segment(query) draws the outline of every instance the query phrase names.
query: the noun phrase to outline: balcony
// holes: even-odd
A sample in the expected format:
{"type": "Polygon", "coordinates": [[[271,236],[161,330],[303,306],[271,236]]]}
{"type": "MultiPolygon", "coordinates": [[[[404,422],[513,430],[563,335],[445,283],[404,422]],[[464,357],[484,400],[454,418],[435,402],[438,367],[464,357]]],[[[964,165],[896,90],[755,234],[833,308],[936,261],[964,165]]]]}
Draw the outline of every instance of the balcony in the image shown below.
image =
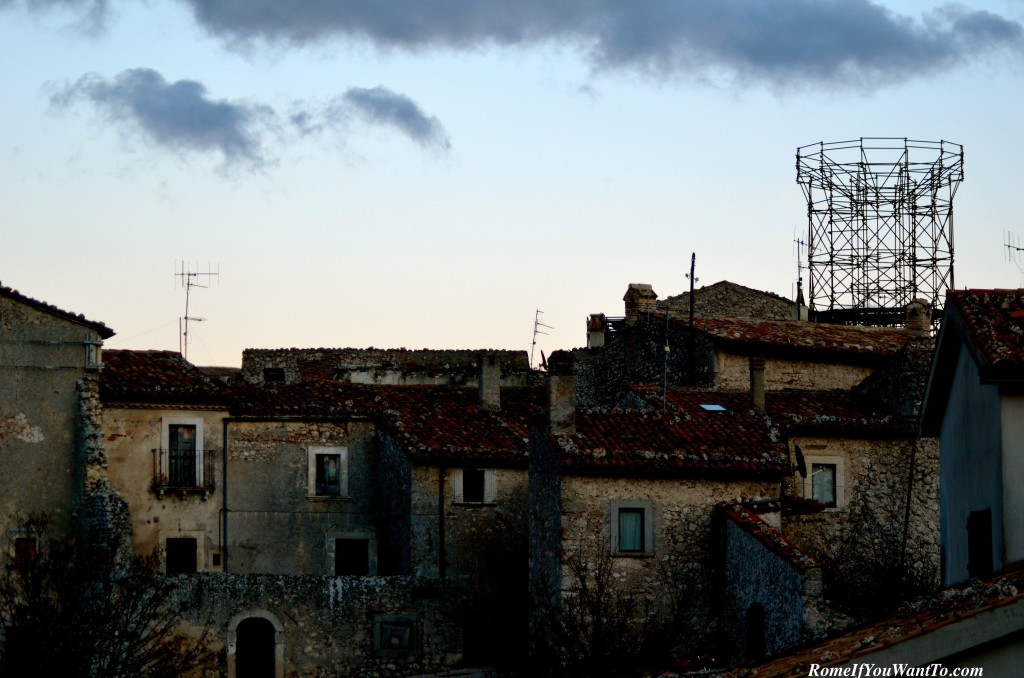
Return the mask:
{"type": "Polygon", "coordinates": [[[152,489],[160,498],[166,493],[174,493],[182,496],[192,494],[201,495],[204,500],[216,489],[214,462],[218,453],[214,450],[153,449],[153,474],[152,489]]]}

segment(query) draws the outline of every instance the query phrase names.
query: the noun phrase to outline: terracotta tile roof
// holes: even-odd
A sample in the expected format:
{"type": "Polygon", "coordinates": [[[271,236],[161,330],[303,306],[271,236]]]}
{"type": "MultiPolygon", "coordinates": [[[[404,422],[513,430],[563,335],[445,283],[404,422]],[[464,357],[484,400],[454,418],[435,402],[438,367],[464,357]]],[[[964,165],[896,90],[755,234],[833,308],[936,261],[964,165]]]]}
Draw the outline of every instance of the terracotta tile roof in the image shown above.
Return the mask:
{"type": "Polygon", "coordinates": [[[381,396],[382,414],[386,420],[385,427],[414,459],[459,461],[486,460],[492,463],[512,463],[525,466],[528,455],[528,421],[541,413],[544,399],[544,389],[523,387],[503,388],[501,392],[501,412],[491,412],[477,408],[477,390],[471,388],[443,386],[405,386],[401,387],[381,387],[384,392],[381,396]]]}
{"type": "Polygon", "coordinates": [[[114,330],[108,327],[103,322],[90,321],[82,315],[66,311],[48,303],[28,297],[9,287],[0,286],[0,296],[26,305],[48,314],[80,324],[93,330],[103,339],[109,338],[115,334],[114,330]]]}
{"type": "Polygon", "coordinates": [[[329,418],[342,419],[370,419],[378,424],[398,441],[412,458],[427,461],[460,463],[478,460],[490,463],[525,465],[528,454],[528,419],[540,412],[544,390],[533,388],[503,388],[501,392],[501,409],[498,413],[482,410],[477,406],[477,389],[457,386],[426,386],[418,385],[384,386],[318,381],[298,384],[243,385],[235,388],[231,415],[246,418],[293,417],[299,419],[329,418]]]}
{"type": "Polygon", "coordinates": [[[616,472],[656,475],[677,475],[780,476],[790,472],[788,454],[778,431],[768,419],[753,412],[747,399],[744,403],[736,394],[678,393],[673,395],[672,409],[667,412],[646,409],[578,408],[575,435],[554,438],[563,451],[563,465],[568,469],[601,473],[616,472]],[[723,405],[725,411],[709,411],[700,406],[707,403],[723,405]]]}
{"type": "Polygon", "coordinates": [[[947,293],[947,305],[954,308],[981,364],[991,372],[1024,367],[1024,289],[1010,290],[973,290],[952,290],[947,293]]]}
{"type": "Polygon", "coordinates": [[[212,378],[184,359],[178,352],[169,351],[104,350],[103,355],[104,368],[100,372],[100,395],[103,402],[188,403],[202,404],[219,403],[227,404],[231,393],[220,379],[212,378]]]}
{"type": "Polygon", "coordinates": [[[755,320],[735,318],[697,318],[694,323],[697,329],[717,341],[736,346],[768,352],[776,352],[808,357],[814,353],[841,356],[875,358],[893,356],[906,345],[912,335],[904,330],[878,327],[835,325],[793,320],[755,320]]]}
{"type": "Polygon", "coordinates": [[[725,517],[756,538],[770,551],[788,562],[795,568],[799,570],[805,570],[820,566],[817,562],[775,528],[761,519],[756,513],[746,506],[738,503],[719,502],[716,507],[725,517]]]}
{"type": "Polygon", "coordinates": [[[847,390],[783,390],[766,392],[766,408],[773,420],[789,434],[827,434],[853,437],[894,436],[913,436],[916,428],[916,422],[882,411],[857,393],[847,390]]]}
{"type": "Polygon", "coordinates": [[[777,658],[759,667],[738,669],[727,674],[728,678],[772,678],[807,677],[810,664],[818,664],[821,668],[842,665],[854,660],[872,661],[869,656],[872,652],[913,639],[995,608],[1018,603],[1024,600],[1024,567],[1004,573],[987,581],[975,581],[948,589],[904,605],[898,613],[892,617],[851,631],[842,635],[777,658]]]}

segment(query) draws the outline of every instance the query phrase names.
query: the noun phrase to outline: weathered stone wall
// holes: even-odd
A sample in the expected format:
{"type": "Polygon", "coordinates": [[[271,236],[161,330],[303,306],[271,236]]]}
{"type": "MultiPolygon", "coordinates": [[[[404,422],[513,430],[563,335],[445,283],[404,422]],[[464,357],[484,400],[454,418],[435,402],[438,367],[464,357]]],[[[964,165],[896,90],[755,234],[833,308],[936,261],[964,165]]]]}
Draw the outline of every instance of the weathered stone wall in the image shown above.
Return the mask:
{"type": "Polygon", "coordinates": [[[502,386],[527,386],[530,371],[528,357],[525,351],[368,349],[246,349],[243,353],[241,378],[248,383],[263,383],[265,368],[283,368],[286,384],[317,379],[330,379],[366,384],[392,384],[477,385],[478,358],[482,355],[495,355],[500,365],[502,386]]]}
{"type": "Polygon", "coordinates": [[[188,537],[197,538],[198,568],[202,570],[219,570],[222,565],[214,565],[214,557],[221,554],[219,513],[222,506],[220,489],[222,481],[223,421],[229,414],[223,410],[196,410],[165,407],[150,408],[108,405],[103,409],[102,430],[110,486],[127,502],[131,518],[132,549],[136,555],[147,556],[157,551],[166,538],[188,537]],[[211,459],[214,487],[209,493],[169,491],[158,493],[154,486],[157,464],[154,451],[162,447],[163,422],[166,418],[178,421],[184,418],[202,420],[202,447],[205,457],[211,459]]]}
{"type": "Polygon", "coordinates": [[[689,385],[713,386],[714,355],[713,348],[704,335],[692,335],[685,326],[646,314],[641,314],[634,325],[623,331],[600,349],[584,349],[573,351],[574,371],[577,381],[577,403],[583,405],[618,404],[632,384],[663,384],[666,378],[669,387],[689,385]],[[692,362],[688,356],[692,354],[696,356],[692,362]]]}
{"type": "Polygon", "coordinates": [[[719,624],[719,598],[715,586],[721,576],[713,534],[713,512],[717,502],[777,497],[780,487],[778,482],[749,480],[732,482],[698,479],[658,479],[567,476],[562,478],[563,571],[562,586],[567,593],[573,588],[573,559],[611,558],[614,577],[634,596],[644,601],[650,623],[666,624],[677,629],[679,645],[687,650],[706,649],[714,643],[719,624]],[[643,556],[610,556],[611,540],[612,501],[649,501],[652,511],[653,553],[643,556]]]}
{"type": "MultiPolygon", "coordinates": [[[[805,457],[829,457],[842,460],[845,487],[841,489],[844,506],[819,513],[787,517],[783,521],[783,532],[834,572],[854,564],[866,573],[871,567],[884,572],[887,568],[904,569],[925,588],[937,586],[940,569],[939,496],[939,452],[937,438],[910,440],[835,439],[796,437],[789,440],[791,447],[799,443],[805,457]],[[909,524],[907,520],[907,490],[912,477],[909,524]],[[906,553],[902,552],[906,532],[906,553]]],[[[800,496],[805,495],[804,480],[797,475],[788,491],[800,496]]]]}
{"type": "Polygon", "coordinates": [[[227,499],[228,547],[228,572],[295,574],[327,574],[333,546],[327,533],[362,534],[371,539],[371,551],[376,551],[374,482],[375,426],[368,422],[304,422],[267,421],[263,422],[231,422],[228,429],[228,474],[227,499]],[[347,488],[340,497],[316,497],[308,482],[311,446],[345,447],[347,451],[347,488]]]}
{"type": "Polygon", "coordinates": [[[761,660],[768,656],[779,654],[809,638],[805,633],[805,604],[810,596],[821,595],[821,574],[819,568],[798,568],[778,554],[768,550],[762,542],[731,520],[722,519],[724,531],[724,600],[723,625],[728,630],[733,660],[740,663],[761,660]],[[757,624],[750,618],[759,616],[754,607],[760,606],[763,633],[763,644],[757,639],[747,637],[757,624]],[[764,656],[750,656],[757,653],[757,645],[764,651],[764,656]]]}
{"type": "MultiPolygon", "coordinates": [[[[378,573],[382,575],[399,574],[413,573],[411,547],[413,535],[412,528],[412,464],[407,455],[394,439],[382,431],[377,431],[378,448],[375,467],[376,497],[376,511],[378,518],[378,573]]],[[[417,517],[418,522],[423,517],[417,517]]]]}
{"type": "MultiPolygon", "coordinates": [[[[0,411],[0,510],[0,537],[8,538],[15,513],[22,516],[47,514],[57,533],[70,534],[73,511],[80,507],[84,488],[84,464],[77,446],[75,423],[79,400],[75,382],[86,373],[86,340],[96,334],[84,326],[53,316],[7,298],[0,297],[0,411]]],[[[1,559],[8,552],[4,549],[0,554],[1,559]]]]}
{"type": "MultiPolygon", "coordinates": [[[[765,357],[765,386],[767,390],[798,389],[846,389],[853,388],[872,373],[872,368],[861,365],[809,360],[793,360],[770,357],[765,357]]],[[[719,350],[715,352],[714,386],[725,390],[745,390],[750,388],[749,356],[719,350]]]]}
{"type": "MultiPolygon", "coordinates": [[[[785,320],[794,318],[794,302],[769,292],[763,292],[724,281],[700,288],[694,291],[694,309],[696,317],[736,317],[785,320]]],[[[677,296],[669,297],[658,303],[659,310],[669,309],[675,317],[689,317],[690,292],[685,292],[677,296]]]]}
{"type": "Polygon", "coordinates": [[[911,337],[906,347],[902,350],[885,366],[877,371],[857,387],[858,392],[897,415],[915,419],[919,413],[929,375],[935,347],[935,339],[928,334],[916,335],[908,330],[911,337]]]}
{"type": "Polygon", "coordinates": [[[283,627],[284,676],[343,676],[384,678],[444,671],[462,664],[461,613],[463,597],[455,587],[440,582],[411,577],[355,577],[252,575],[209,573],[179,577],[182,599],[190,603],[189,620],[198,627],[209,620],[214,638],[213,649],[220,651],[221,675],[227,675],[228,654],[238,650],[227,646],[228,635],[241,617],[250,612],[269,612],[283,627]],[[409,652],[382,652],[374,648],[379,632],[376,623],[383,616],[408,618],[414,623],[415,648],[409,652]]]}

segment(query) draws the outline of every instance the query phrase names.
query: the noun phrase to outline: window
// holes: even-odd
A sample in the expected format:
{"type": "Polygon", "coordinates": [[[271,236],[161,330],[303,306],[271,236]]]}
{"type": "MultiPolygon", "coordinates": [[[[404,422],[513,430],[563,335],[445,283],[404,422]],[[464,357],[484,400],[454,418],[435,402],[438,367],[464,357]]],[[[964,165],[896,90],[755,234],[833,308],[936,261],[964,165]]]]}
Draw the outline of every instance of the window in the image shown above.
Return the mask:
{"type": "Polygon", "coordinates": [[[334,540],[335,554],[335,560],[334,575],[339,576],[364,576],[369,574],[369,539],[361,538],[339,538],[334,540]]]}
{"type": "Polygon", "coordinates": [[[826,506],[833,508],[837,506],[836,495],[836,464],[815,463],[811,465],[811,478],[812,498],[820,502],[826,506]]]}
{"type": "Polygon", "coordinates": [[[836,454],[826,454],[824,445],[801,444],[805,461],[806,475],[803,479],[803,498],[818,500],[830,509],[842,509],[846,506],[845,485],[845,461],[843,456],[836,454]],[[813,450],[822,450],[816,454],[813,450]]]}
{"type": "Polygon", "coordinates": [[[969,514],[967,522],[968,554],[968,576],[972,578],[986,578],[992,575],[993,569],[992,509],[985,509],[978,511],[973,511],[969,514]]]}
{"type": "Polygon", "coordinates": [[[494,471],[490,469],[467,468],[463,469],[456,469],[452,479],[456,486],[454,500],[457,503],[480,506],[493,504],[496,492],[496,477],[494,471]]]}
{"type": "Polygon", "coordinates": [[[37,541],[35,537],[14,537],[14,554],[13,563],[15,568],[21,570],[25,569],[31,565],[35,560],[37,555],[37,541]]]}
{"type": "Polygon", "coordinates": [[[463,502],[470,503],[483,503],[485,494],[485,475],[483,470],[479,469],[463,469],[463,502]]]}
{"type": "Polygon", "coordinates": [[[197,540],[193,538],[167,538],[165,544],[165,552],[166,574],[170,576],[197,572],[197,540]]]}
{"type": "Polygon", "coordinates": [[[398,657],[417,652],[419,647],[419,639],[418,626],[414,617],[407,615],[377,615],[375,622],[375,628],[374,647],[380,656],[391,657],[398,657]]]}
{"type": "Polygon", "coordinates": [[[161,490],[165,488],[194,489],[200,488],[208,490],[212,488],[214,476],[212,468],[204,462],[212,462],[213,457],[206,461],[203,441],[203,419],[198,417],[164,417],[162,421],[161,448],[155,463],[155,472],[154,486],[161,490]]]}
{"type": "Polygon", "coordinates": [[[284,368],[280,367],[268,367],[263,370],[264,383],[282,383],[286,381],[284,368]]]}
{"type": "Polygon", "coordinates": [[[377,547],[374,532],[372,530],[353,532],[327,532],[327,544],[326,573],[337,576],[377,576],[377,547]]]}
{"type": "Polygon", "coordinates": [[[613,501],[611,511],[611,554],[622,556],[645,556],[653,554],[653,504],[649,501],[613,501]]]}
{"type": "Polygon", "coordinates": [[[346,497],[348,484],[347,471],[347,447],[309,447],[308,452],[308,492],[310,497],[346,497]]]}
{"type": "Polygon", "coordinates": [[[196,487],[196,426],[173,424],[169,426],[169,452],[168,459],[169,467],[168,477],[169,485],[177,487],[196,487]]]}

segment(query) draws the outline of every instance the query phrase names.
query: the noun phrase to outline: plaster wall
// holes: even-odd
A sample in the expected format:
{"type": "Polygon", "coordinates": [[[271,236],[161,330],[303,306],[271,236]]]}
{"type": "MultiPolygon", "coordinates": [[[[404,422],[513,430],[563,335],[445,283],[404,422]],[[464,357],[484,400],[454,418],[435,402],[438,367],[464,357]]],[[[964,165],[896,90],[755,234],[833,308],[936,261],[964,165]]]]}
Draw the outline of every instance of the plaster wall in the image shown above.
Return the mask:
{"type": "Polygon", "coordinates": [[[992,562],[996,570],[1002,569],[1004,548],[1003,485],[1002,477],[1000,404],[998,387],[980,383],[977,367],[965,348],[961,346],[940,433],[941,484],[941,531],[943,566],[943,585],[950,585],[968,580],[968,543],[967,522],[971,511],[992,510],[992,562]]]}
{"type": "Polygon", "coordinates": [[[226,411],[165,408],[148,408],[106,405],[103,409],[102,425],[103,439],[108,461],[108,477],[111,488],[127,501],[131,517],[132,549],[136,555],[148,556],[161,548],[167,538],[192,537],[197,539],[198,560],[197,567],[201,570],[219,570],[222,566],[214,564],[214,556],[221,553],[219,521],[223,439],[222,421],[227,415],[226,411]],[[154,450],[161,449],[164,423],[169,420],[177,422],[185,419],[202,421],[202,448],[205,456],[212,459],[215,488],[209,493],[183,493],[169,490],[161,494],[154,490],[155,462],[154,450]]]}
{"type": "Polygon", "coordinates": [[[1024,486],[1024,395],[1002,393],[1000,408],[1002,448],[1002,472],[1005,554],[1005,560],[1007,564],[1024,561],[1024,494],[1021,490],[1024,486]]]}
{"type": "Polygon", "coordinates": [[[83,498],[84,469],[76,443],[75,415],[77,408],[76,381],[87,373],[87,339],[96,339],[96,333],[85,326],[44,313],[6,298],[0,299],[0,455],[0,536],[10,537],[12,515],[47,514],[54,528],[65,532],[71,529],[71,513],[83,498]]]}

